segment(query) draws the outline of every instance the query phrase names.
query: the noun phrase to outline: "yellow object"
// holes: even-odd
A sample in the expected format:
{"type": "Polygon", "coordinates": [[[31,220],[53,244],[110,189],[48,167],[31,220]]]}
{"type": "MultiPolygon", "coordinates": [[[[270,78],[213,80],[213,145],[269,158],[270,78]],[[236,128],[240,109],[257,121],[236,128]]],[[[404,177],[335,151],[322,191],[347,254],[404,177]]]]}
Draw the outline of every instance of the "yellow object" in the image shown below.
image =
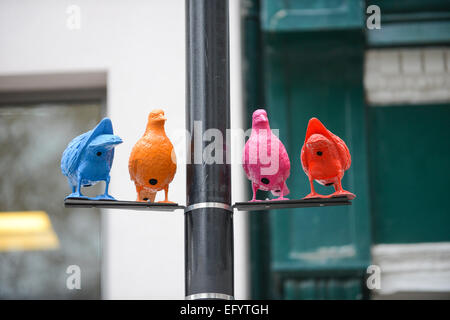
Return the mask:
{"type": "Polygon", "coordinates": [[[52,227],[51,222],[46,212],[42,211],[24,211],[22,212],[0,212],[0,251],[42,250],[49,249],[55,249],[59,247],[59,241],[57,236],[52,227]]]}

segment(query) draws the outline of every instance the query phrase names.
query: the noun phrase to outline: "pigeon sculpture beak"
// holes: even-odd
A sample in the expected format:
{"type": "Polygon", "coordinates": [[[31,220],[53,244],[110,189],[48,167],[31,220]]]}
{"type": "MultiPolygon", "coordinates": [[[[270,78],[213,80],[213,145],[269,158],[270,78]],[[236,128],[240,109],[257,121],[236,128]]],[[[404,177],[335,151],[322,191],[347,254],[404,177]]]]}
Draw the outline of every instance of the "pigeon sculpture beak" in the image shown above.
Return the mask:
{"type": "Polygon", "coordinates": [[[255,123],[264,123],[268,121],[268,119],[266,115],[262,114],[258,115],[255,118],[255,123]]]}
{"type": "Polygon", "coordinates": [[[123,142],[121,138],[115,135],[108,134],[104,134],[97,137],[89,144],[89,147],[92,148],[103,147],[111,149],[117,145],[122,143],[123,142]]]}
{"type": "Polygon", "coordinates": [[[166,121],[167,119],[164,114],[164,111],[160,109],[157,109],[150,112],[148,119],[149,122],[155,122],[166,121]]]}
{"type": "Polygon", "coordinates": [[[158,114],[157,115],[157,116],[155,120],[160,121],[166,121],[167,119],[165,116],[163,111],[162,111],[158,114]]]}
{"type": "Polygon", "coordinates": [[[268,120],[267,116],[263,114],[263,115],[260,116],[262,121],[267,122],[268,120]]]}

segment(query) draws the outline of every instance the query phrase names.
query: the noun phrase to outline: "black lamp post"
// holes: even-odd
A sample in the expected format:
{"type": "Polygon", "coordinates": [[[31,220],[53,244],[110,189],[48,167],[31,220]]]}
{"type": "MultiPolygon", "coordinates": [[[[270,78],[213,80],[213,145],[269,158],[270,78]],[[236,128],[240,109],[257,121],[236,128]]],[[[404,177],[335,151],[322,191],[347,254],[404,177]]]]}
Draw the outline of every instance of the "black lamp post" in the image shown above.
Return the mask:
{"type": "Polygon", "coordinates": [[[188,145],[187,168],[187,181],[185,223],[185,293],[187,299],[233,299],[234,294],[233,273],[233,214],[231,204],[231,167],[227,161],[230,157],[230,147],[225,143],[226,131],[230,128],[229,89],[229,45],[228,0],[186,0],[186,56],[187,76],[186,99],[186,127],[191,135],[188,145]],[[194,125],[201,126],[201,134],[211,128],[219,130],[225,142],[220,147],[223,151],[223,163],[206,164],[202,156],[204,149],[210,142],[194,135],[194,125]]]}

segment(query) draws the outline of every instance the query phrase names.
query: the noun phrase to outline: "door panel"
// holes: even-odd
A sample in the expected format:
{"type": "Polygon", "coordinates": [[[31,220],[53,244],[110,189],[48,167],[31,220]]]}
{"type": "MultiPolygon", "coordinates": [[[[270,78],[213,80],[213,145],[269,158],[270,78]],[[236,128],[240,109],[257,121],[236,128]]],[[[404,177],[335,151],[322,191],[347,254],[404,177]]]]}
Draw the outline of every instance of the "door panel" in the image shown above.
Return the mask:
{"type": "Polygon", "coordinates": [[[450,159],[450,104],[439,105],[394,106],[370,107],[370,159],[371,193],[375,243],[405,243],[450,241],[450,211],[446,209],[445,200],[448,196],[448,181],[450,181],[450,171],[448,159],[450,159]]]}

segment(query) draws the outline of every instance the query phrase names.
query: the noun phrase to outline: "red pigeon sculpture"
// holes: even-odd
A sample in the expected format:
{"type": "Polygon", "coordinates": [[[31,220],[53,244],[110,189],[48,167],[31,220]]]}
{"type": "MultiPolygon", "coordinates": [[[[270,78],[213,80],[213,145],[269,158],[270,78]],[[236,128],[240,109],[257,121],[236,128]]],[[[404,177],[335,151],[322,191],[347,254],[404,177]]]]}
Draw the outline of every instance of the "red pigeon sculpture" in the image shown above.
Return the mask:
{"type": "Polygon", "coordinates": [[[301,161],[303,169],[309,179],[311,188],[311,193],[307,195],[304,199],[313,198],[326,198],[336,196],[347,196],[348,199],[354,199],[356,196],[352,193],[343,189],[341,184],[341,180],[345,171],[349,169],[351,164],[351,155],[344,141],[340,138],[331,132],[316,118],[311,118],[308,124],[304,144],[301,151],[301,161]],[[314,180],[323,185],[328,186],[334,185],[335,190],[333,194],[326,196],[316,193],[313,184],[314,180]]]}

